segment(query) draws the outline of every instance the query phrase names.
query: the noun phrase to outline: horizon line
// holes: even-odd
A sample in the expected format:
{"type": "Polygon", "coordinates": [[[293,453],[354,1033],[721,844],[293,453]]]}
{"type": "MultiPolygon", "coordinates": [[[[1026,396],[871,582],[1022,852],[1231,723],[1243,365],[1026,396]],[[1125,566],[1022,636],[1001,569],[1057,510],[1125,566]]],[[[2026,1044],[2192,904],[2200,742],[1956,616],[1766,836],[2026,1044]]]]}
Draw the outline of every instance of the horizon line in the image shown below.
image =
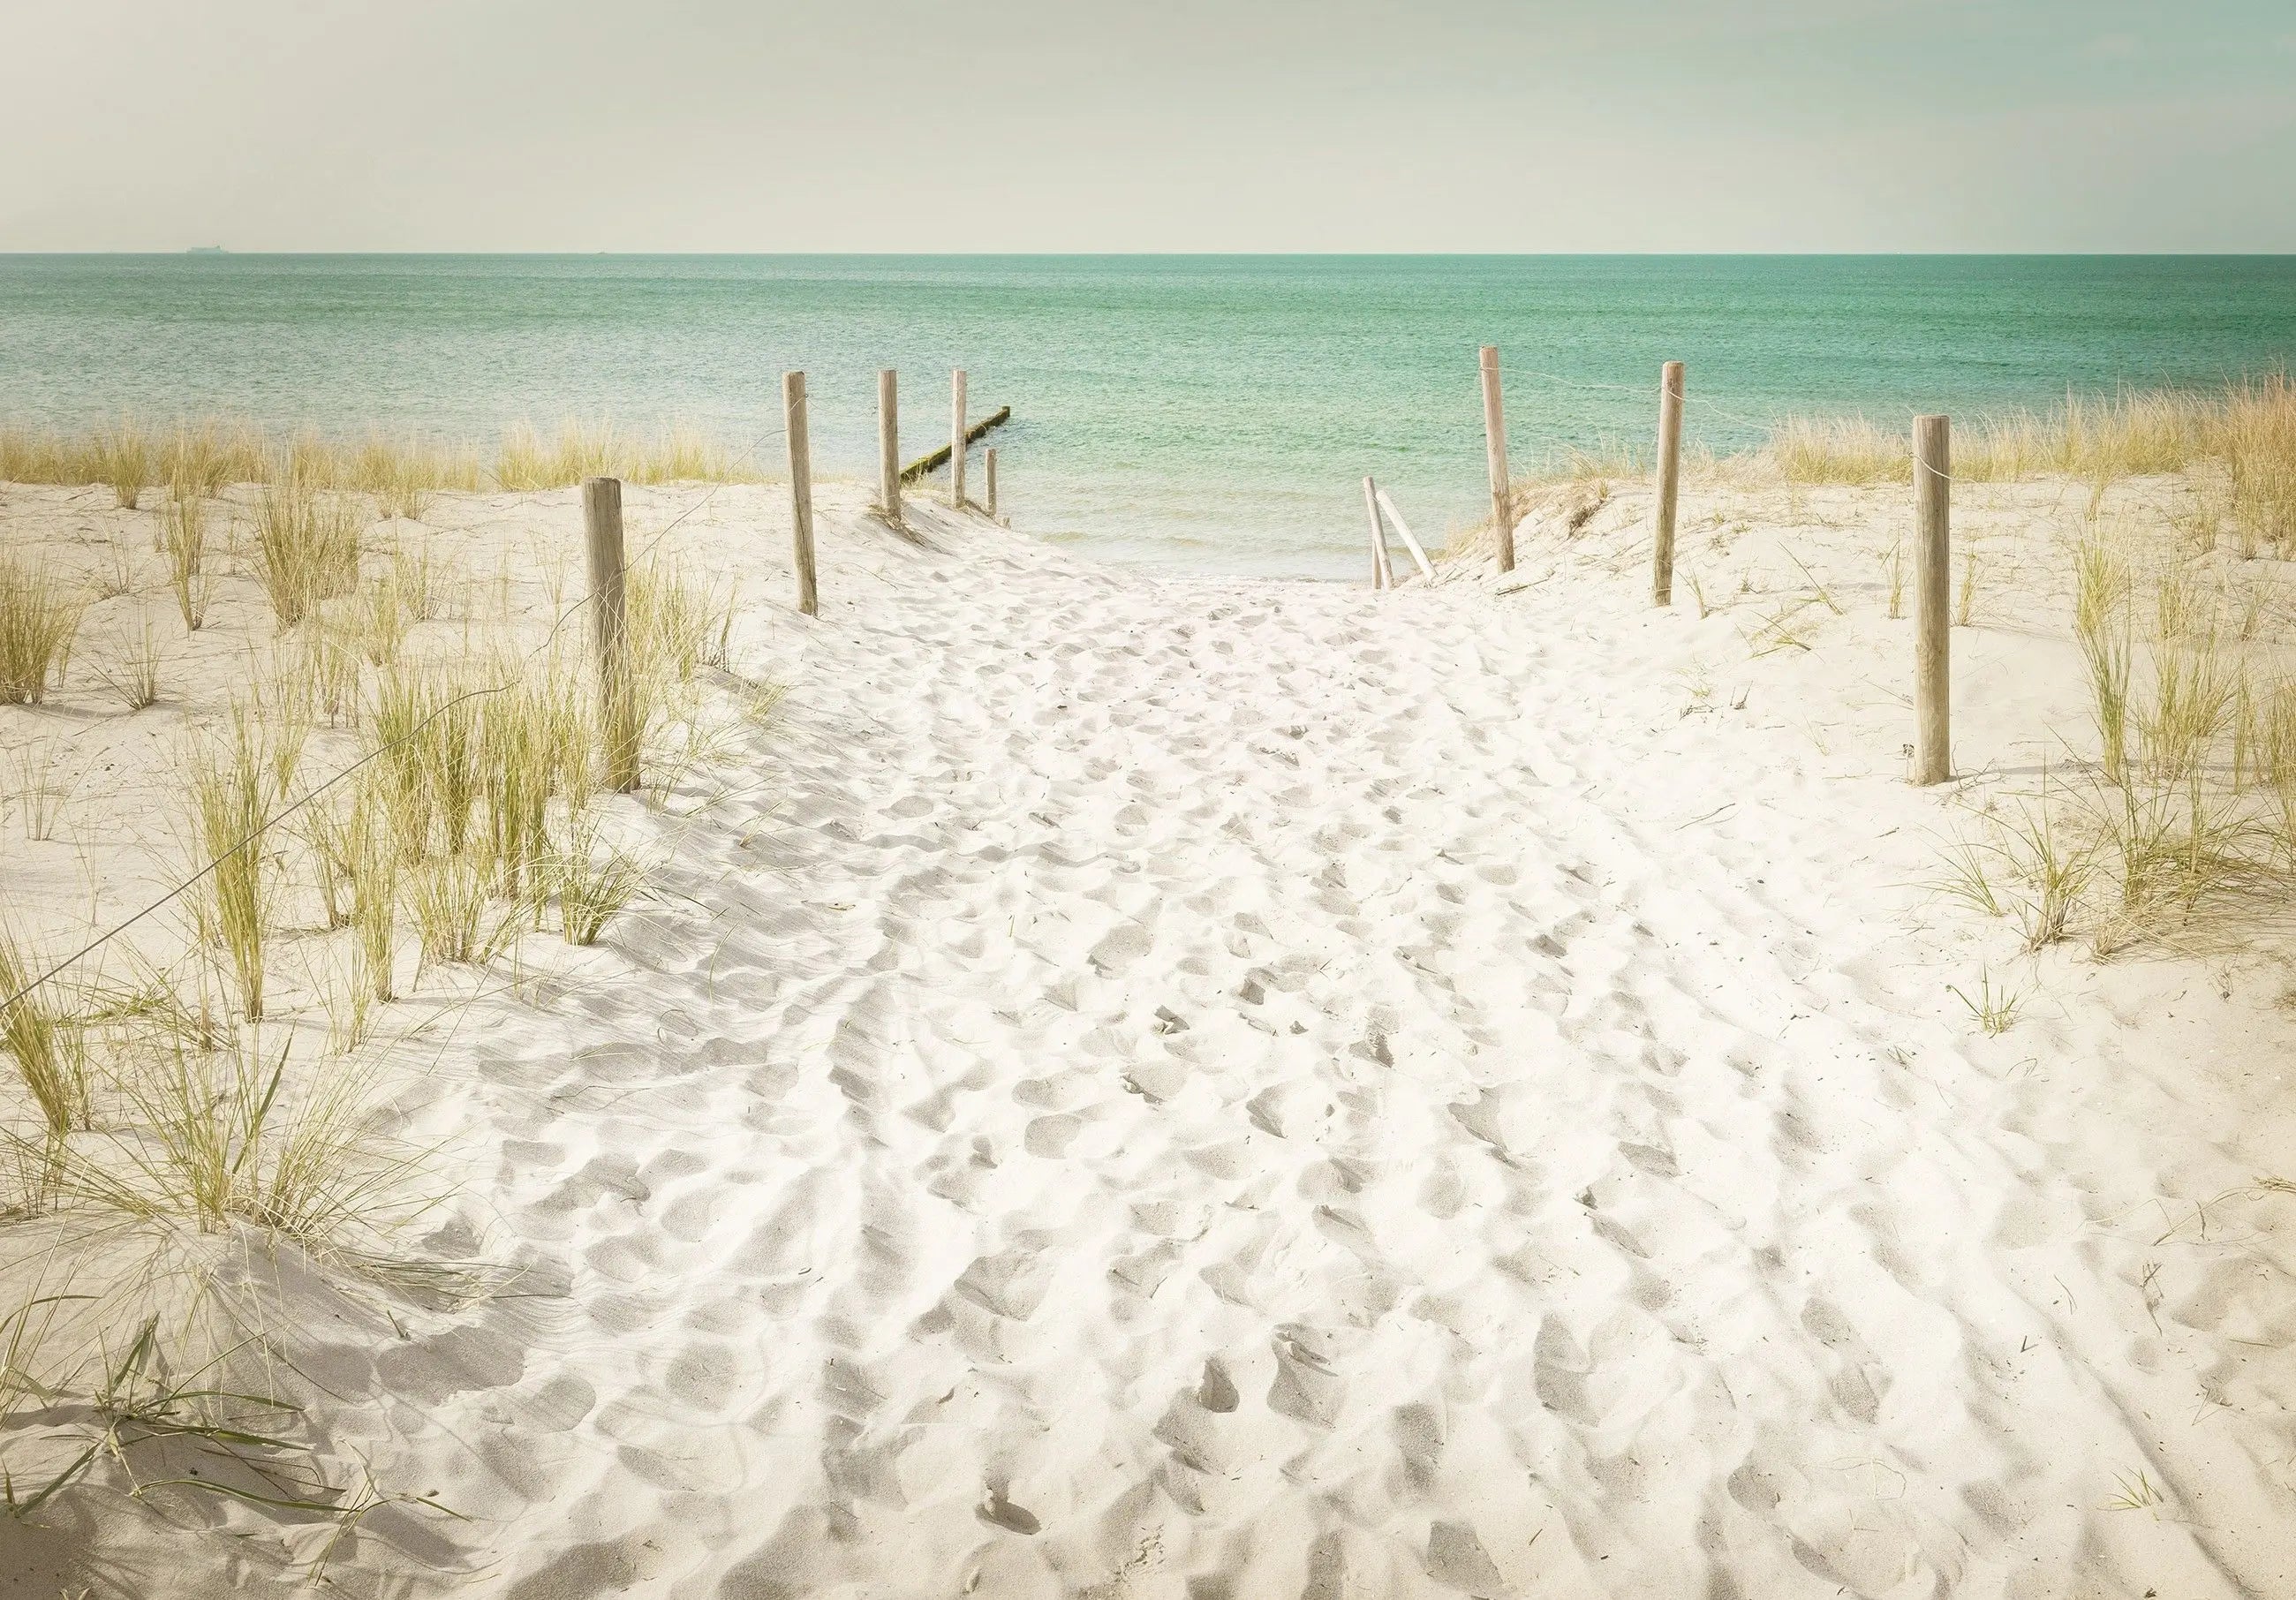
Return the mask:
{"type": "Polygon", "coordinates": [[[1268,250],[1093,250],[898,251],[864,250],[754,250],[504,249],[247,249],[212,244],[148,250],[0,250],[0,259],[79,258],[171,259],[191,257],[300,258],[596,258],[983,260],[1031,259],[1162,260],[1300,260],[1765,259],[2234,259],[2296,260],[2296,250],[1551,250],[1414,251],[1268,250]]]}

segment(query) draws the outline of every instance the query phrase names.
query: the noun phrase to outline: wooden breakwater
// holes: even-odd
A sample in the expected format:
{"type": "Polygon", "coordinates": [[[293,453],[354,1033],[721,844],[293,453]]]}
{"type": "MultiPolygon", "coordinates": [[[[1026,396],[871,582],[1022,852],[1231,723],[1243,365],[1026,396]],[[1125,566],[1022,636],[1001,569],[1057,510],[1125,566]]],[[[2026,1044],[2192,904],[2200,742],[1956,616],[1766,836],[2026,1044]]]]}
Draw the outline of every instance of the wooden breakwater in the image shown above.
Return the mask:
{"type": "MultiPolygon", "coordinates": [[[[899,479],[902,483],[912,482],[948,463],[953,455],[953,443],[945,445],[913,461],[901,470],[899,479]]],[[[977,442],[990,431],[1008,422],[1013,412],[1008,404],[966,431],[965,439],[968,445],[977,442]]]]}

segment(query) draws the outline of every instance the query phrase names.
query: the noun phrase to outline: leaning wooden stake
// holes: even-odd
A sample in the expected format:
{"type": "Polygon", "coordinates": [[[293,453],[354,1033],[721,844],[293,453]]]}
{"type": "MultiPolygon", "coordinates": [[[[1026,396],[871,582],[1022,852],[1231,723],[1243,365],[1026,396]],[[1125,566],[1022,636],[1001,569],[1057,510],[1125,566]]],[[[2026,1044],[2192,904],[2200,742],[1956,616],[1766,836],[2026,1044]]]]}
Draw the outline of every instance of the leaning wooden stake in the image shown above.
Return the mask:
{"type": "Polygon", "coordinates": [[[998,517],[997,461],[997,449],[993,446],[984,450],[984,479],[986,515],[994,522],[998,517]]]}
{"type": "Polygon", "coordinates": [[[898,384],[896,369],[882,369],[879,375],[879,509],[887,521],[897,525],[901,521],[899,488],[901,478],[898,439],[898,384]]]}
{"type": "Polygon", "coordinates": [[[1656,488],[1657,502],[1653,548],[1653,602],[1659,607],[1671,606],[1675,548],[1682,406],[1684,399],[1684,363],[1670,360],[1662,365],[1656,488]]]}
{"type": "Polygon", "coordinates": [[[1394,587],[1392,571],[1382,529],[1374,479],[1367,474],[1363,480],[1364,496],[1368,521],[1372,555],[1372,584],[1376,590],[1394,587]]]}
{"type": "Polygon", "coordinates": [[[583,491],[589,560],[593,637],[599,674],[601,729],[610,788],[618,792],[633,792],[639,784],[639,752],[629,654],[620,480],[607,477],[593,477],[584,481],[583,491]]]}
{"type": "Polygon", "coordinates": [[[1383,488],[1375,492],[1378,505],[1389,521],[1403,538],[1423,580],[1431,583],[1434,578],[1434,571],[1423,548],[1414,536],[1390,495],[1383,488]]]}
{"type": "Polygon", "coordinates": [[[1945,782],[1950,775],[1950,419],[1943,415],[1917,416],[1914,424],[1915,511],[1916,538],[1915,687],[1916,739],[1914,782],[1923,785],[1945,782]]]}
{"type": "Polygon", "coordinates": [[[1487,436],[1487,455],[1496,536],[1497,567],[1501,573],[1512,571],[1515,564],[1513,529],[1497,348],[1482,346],[1480,355],[1482,393],[1487,436]]]}
{"type": "Polygon", "coordinates": [[[795,371],[785,373],[783,380],[793,524],[793,556],[799,611],[809,616],[817,614],[816,571],[812,509],[805,373],[795,371]]]}
{"type": "Polygon", "coordinates": [[[951,485],[951,506],[961,511],[965,505],[964,484],[967,438],[965,421],[966,401],[966,373],[962,369],[955,369],[952,381],[951,485]]]}

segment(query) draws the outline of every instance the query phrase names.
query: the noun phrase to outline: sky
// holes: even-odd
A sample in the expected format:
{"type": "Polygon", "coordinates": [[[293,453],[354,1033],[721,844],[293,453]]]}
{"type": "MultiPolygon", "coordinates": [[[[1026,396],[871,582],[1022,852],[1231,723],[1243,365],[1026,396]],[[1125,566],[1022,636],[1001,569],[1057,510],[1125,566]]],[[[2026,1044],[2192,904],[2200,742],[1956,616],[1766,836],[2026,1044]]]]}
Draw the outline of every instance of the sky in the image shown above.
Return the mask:
{"type": "Polygon", "coordinates": [[[15,8],[0,86],[0,250],[786,251],[2296,251],[2296,3],[2284,0],[1013,0],[925,4],[908,0],[82,0],[15,8]]]}

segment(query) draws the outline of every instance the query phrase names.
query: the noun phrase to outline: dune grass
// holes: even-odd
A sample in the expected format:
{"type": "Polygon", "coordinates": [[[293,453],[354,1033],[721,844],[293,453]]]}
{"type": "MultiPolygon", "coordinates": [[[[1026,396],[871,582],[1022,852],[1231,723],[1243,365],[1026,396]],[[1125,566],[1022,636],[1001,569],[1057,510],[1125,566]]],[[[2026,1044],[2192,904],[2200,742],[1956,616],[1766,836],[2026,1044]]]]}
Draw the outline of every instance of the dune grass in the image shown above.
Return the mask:
{"type": "Polygon", "coordinates": [[[265,486],[256,505],[251,567],[283,628],[295,627],[327,601],[352,593],[360,581],[360,509],[348,496],[318,491],[308,480],[289,473],[265,486]]]}
{"type": "MultiPolygon", "coordinates": [[[[154,542],[166,560],[171,599],[103,609],[99,667],[119,706],[148,703],[160,686],[160,628],[239,629],[240,607],[208,619],[209,585],[246,572],[262,585],[279,628],[254,620],[242,685],[228,707],[182,705],[191,728],[162,783],[177,826],[178,877],[210,864],[180,900],[182,925],[154,918],[113,951],[189,937],[117,995],[56,975],[0,1014],[0,1431],[31,1404],[59,1457],[12,1450],[7,1487],[20,1510],[163,1458],[153,1444],[191,1440],[252,1492],[273,1494],[262,1473],[293,1479],[275,1502],[352,1517],[380,1492],[323,1489],[323,1463],[268,1380],[293,1367],[245,1306],[213,1314],[217,1335],[184,1308],[257,1292],[249,1259],[300,1258],[387,1289],[461,1290],[483,1276],[429,1256],[406,1226],[449,1191],[427,1150],[403,1142],[402,1042],[492,984],[474,976],[533,929],[595,945],[644,888],[645,865],[615,834],[628,803],[600,791],[604,756],[586,629],[570,624],[547,636],[510,605],[490,624],[405,520],[427,512],[425,484],[462,472],[451,459],[407,471],[398,444],[361,463],[214,427],[149,437],[144,522],[104,512],[108,538],[154,542]],[[327,778],[373,759],[324,793],[327,778]]],[[[769,714],[773,688],[744,685],[740,705],[704,693],[729,651],[734,599],[657,558],[632,573],[633,690],[650,710],[640,750],[649,784],[666,787],[697,758],[705,703],[720,718],[769,714]]],[[[0,616],[26,637],[23,702],[63,680],[85,600],[25,559],[8,564],[0,616]]],[[[0,933],[0,994],[42,976],[32,946],[0,933]]],[[[732,470],[673,442],[644,442],[662,473],[732,470]]],[[[50,777],[78,746],[57,740],[36,751],[50,777]]],[[[548,472],[594,466],[567,456],[548,472]]]]}
{"type": "Polygon", "coordinates": [[[4,924],[0,924],[0,1039],[14,1063],[18,1079],[36,1107],[50,1138],[59,1140],[88,1125],[91,1110],[84,1025],[71,1006],[60,1000],[54,984],[32,986],[41,969],[4,924]]]}
{"type": "Polygon", "coordinates": [[[2091,527],[2075,548],[2072,631],[2085,669],[2096,749],[2045,779],[2040,792],[1994,807],[1975,837],[1963,836],[1948,851],[1954,891],[1988,912],[2018,919],[2030,948],[2085,934],[2105,954],[2139,943],[2202,948],[2239,942],[2296,894],[2296,678],[2283,646],[2246,617],[2255,591],[2242,592],[2236,562],[2198,563],[2183,552],[2151,553],[2138,534],[2091,527]]]}
{"type": "Polygon", "coordinates": [[[562,934],[569,945],[589,946],[596,943],[609,921],[627,906],[644,882],[644,868],[625,850],[601,842],[594,819],[578,812],[570,817],[563,836],[547,859],[547,882],[560,907],[562,934]]]}
{"type": "Polygon", "coordinates": [[[615,476],[629,483],[650,484],[680,481],[760,481],[765,475],[756,463],[688,424],[671,423],[645,434],[630,432],[605,421],[588,423],[570,420],[562,423],[554,436],[546,438],[524,423],[505,431],[492,472],[504,489],[535,490],[571,485],[588,476],[615,476]]]}
{"type": "Polygon", "coordinates": [[[315,491],[358,493],[370,498],[378,517],[421,521],[437,492],[502,489],[523,492],[570,487],[592,475],[614,475],[632,483],[763,481],[767,475],[758,462],[701,427],[674,420],[649,429],[632,429],[604,419],[566,419],[547,431],[523,421],[504,427],[493,450],[416,432],[332,436],[308,430],[275,431],[242,420],[186,418],[161,435],[127,418],[78,432],[0,423],[0,481],[111,488],[121,507],[136,507],[145,488],[155,483],[187,486],[211,498],[230,484],[293,482],[315,491]]]}
{"type": "Polygon", "coordinates": [[[167,652],[149,616],[139,617],[135,631],[123,637],[107,654],[94,663],[96,674],[127,710],[133,712],[149,708],[160,700],[167,652]]]}
{"type": "Polygon", "coordinates": [[[282,792],[276,778],[279,738],[244,706],[234,708],[226,741],[196,741],[185,752],[182,772],[185,836],[191,858],[213,864],[190,898],[195,925],[201,941],[225,955],[236,981],[241,1013],[251,1022],[265,1016],[266,963],[276,896],[272,857],[262,834],[282,792]]]}
{"type": "MultiPolygon", "coordinates": [[[[2131,390],[2101,399],[2073,396],[2046,412],[2016,411],[1956,422],[1952,472],[1959,482],[1998,482],[2057,473],[2097,484],[2132,476],[2218,467],[2229,474],[2231,517],[2247,537],[2279,547],[2296,538],[2296,385],[2283,373],[2205,390],[2131,390]]],[[[1775,427],[1764,452],[1790,483],[1874,485],[1907,480],[1911,473],[1910,431],[1861,416],[1784,419],[1775,427]]]]}
{"type": "Polygon", "coordinates": [[[204,626],[211,595],[211,579],[207,559],[209,521],[201,486],[181,475],[172,480],[170,495],[161,509],[160,545],[168,562],[169,583],[187,632],[195,632],[204,626]]]}
{"type": "Polygon", "coordinates": [[[116,423],[95,433],[89,451],[89,467],[101,481],[113,488],[119,508],[136,509],[144,489],[151,483],[153,452],[150,439],[134,418],[124,417],[116,423]]]}
{"type": "Polygon", "coordinates": [[[87,601],[86,596],[70,589],[45,570],[10,554],[0,554],[0,704],[37,704],[44,702],[51,684],[65,673],[87,601]]]}
{"type": "Polygon", "coordinates": [[[16,805],[24,837],[33,841],[54,839],[65,810],[84,773],[70,759],[68,742],[59,737],[33,739],[8,751],[7,775],[10,794],[16,805]]]}
{"type": "Polygon", "coordinates": [[[373,1001],[389,1002],[397,998],[395,964],[401,855],[385,796],[376,781],[363,781],[354,789],[348,802],[341,836],[340,871],[350,890],[349,923],[355,933],[356,981],[373,1001]]]}

